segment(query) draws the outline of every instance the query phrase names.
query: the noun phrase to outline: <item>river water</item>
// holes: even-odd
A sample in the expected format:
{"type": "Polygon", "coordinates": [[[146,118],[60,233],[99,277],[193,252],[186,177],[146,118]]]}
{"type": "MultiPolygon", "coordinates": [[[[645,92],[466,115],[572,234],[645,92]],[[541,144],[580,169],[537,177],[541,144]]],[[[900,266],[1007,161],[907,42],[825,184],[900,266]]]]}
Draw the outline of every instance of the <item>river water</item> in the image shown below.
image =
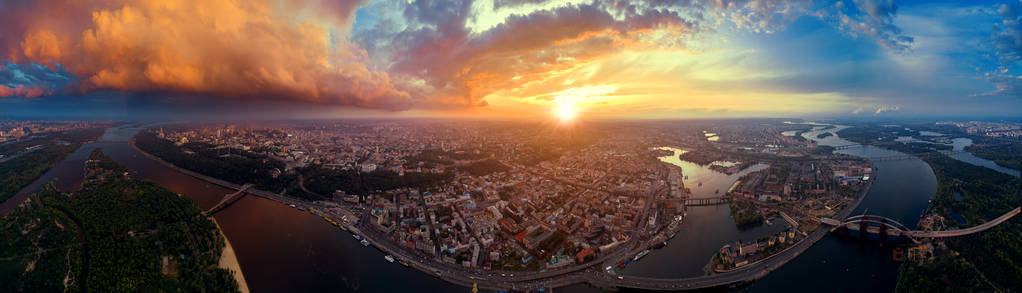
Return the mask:
{"type": "MultiPolygon", "coordinates": [[[[993,161],[977,157],[971,153],[967,152],[955,152],[948,155],[954,158],[974,165],[986,167],[1002,173],[1008,174],[1016,177],[1020,177],[1020,170],[1016,170],[998,165],[993,161]]],[[[952,141],[953,151],[962,151],[966,147],[972,145],[973,141],[969,138],[954,138],[952,141]]]]}
{"type": "MultiPolygon", "coordinates": [[[[704,275],[703,269],[712,255],[724,245],[740,239],[748,241],[785,230],[789,225],[783,220],[774,221],[772,225],[763,225],[743,230],[737,228],[727,205],[689,207],[688,214],[675,237],[662,249],[654,250],[640,261],[629,264],[621,273],[627,275],[667,278],[677,278],[704,275]]],[[[658,150],[672,151],[672,155],[658,158],[663,162],[681,168],[685,186],[691,190],[690,198],[700,198],[719,197],[728,190],[735,181],[749,173],[765,169],[769,166],[762,164],[753,165],[737,173],[729,175],[714,171],[709,168],[691,162],[680,160],[679,156],[687,151],[669,147],[662,147],[658,150]]]]}
{"type": "MultiPolygon", "coordinates": [[[[747,289],[751,292],[806,291],[853,292],[890,292],[894,290],[900,263],[893,261],[892,247],[875,242],[862,242],[831,235],[822,239],[800,256],[762,279],[755,282],[747,289]]],[[[937,180],[929,165],[917,158],[903,160],[875,162],[877,175],[866,197],[853,214],[865,211],[897,220],[911,228],[916,226],[921,212],[928,206],[928,201],[936,192],[937,180]]],[[[855,144],[837,136],[835,132],[848,127],[838,126],[827,130],[820,127],[803,134],[804,138],[815,141],[820,145],[841,146],[855,144]],[[835,135],[820,139],[816,137],[823,132],[829,132],[835,135]]],[[[868,146],[860,146],[837,152],[868,158],[876,158],[902,154],[894,151],[868,146]]]]}

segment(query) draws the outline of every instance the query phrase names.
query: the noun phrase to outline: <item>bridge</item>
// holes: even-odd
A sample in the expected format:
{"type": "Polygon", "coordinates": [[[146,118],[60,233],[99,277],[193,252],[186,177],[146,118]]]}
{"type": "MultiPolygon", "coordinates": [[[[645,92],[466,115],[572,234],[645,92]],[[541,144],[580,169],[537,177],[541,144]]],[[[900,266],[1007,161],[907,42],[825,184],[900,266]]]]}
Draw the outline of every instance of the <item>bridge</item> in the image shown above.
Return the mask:
{"type": "MultiPolygon", "coordinates": [[[[804,240],[772,256],[760,261],[736,268],[728,272],[704,276],[681,278],[658,278],[627,276],[616,277],[606,273],[595,273],[586,275],[583,279],[593,285],[603,287],[629,288],[651,290],[684,290],[701,289],[733,285],[760,278],[779,268],[806,250],[828,233],[827,229],[817,229],[804,240]]],[[[821,219],[821,222],[847,226],[860,227],[862,223],[866,223],[870,226],[881,226],[893,233],[898,233],[914,239],[950,237],[961,236],[981,232],[1002,223],[1019,214],[1022,208],[1017,208],[993,220],[977,226],[957,230],[939,231],[912,231],[900,223],[888,218],[872,215],[857,215],[842,221],[831,219],[821,219]]]]}
{"type": "MultiPolygon", "coordinates": [[[[868,157],[872,161],[889,161],[908,160],[922,157],[923,156],[934,155],[935,153],[939,153],[950,156],[962,153],[968,153],[964,150],[940,150],[935,152],[911,153],[906,153],[895,155],[868,157]]],[[[870,144],[848,144],[832,147],[836,150],[841,150],[858,149],[867,146],[873,146],[870,144]]]]}
{"type": "Polygon", "coordinates": [[[1018,207],[992,220],[979,225],[967,228],[951,230],[934,231],[912,230],[900,223],[892,219],[880,216],[864,214],[850,217],[843,221],[827,218],[820,219],[821,223],[834,226],[833,231],[842,228],[861,232],[879,234],[882,236],[903,236],[914,242],[918,242],[922,239],[927,239],[953,237],[968,235],[981,232],[996,226],[1004,222],[1017,215],[1022,211],[1022,207],[1018,207]]]}
{"type": "Polygon", "coordinates": [[[242,186],[234,193],[226,195],[222,198],[222,200],[212,207],[202,213],[205,215],[210,216],[224,209],[230,205],[244,197],[246,193],[244,193],[255,185],[250,183],[242,186]]]}
{"type": "Polygon", "coordinates": [[[1002,223],[1017,215],[1022,211],[1022,207],[1013,210],[991,221],[972,227],[963,229],[942,231],[909,231],[910,236],[920,238],[934,238],[953,237],[966,235],[980,232],[989,229],[1002,223]]]}
{"type": "Polygon", "coordinates": [[[684,199],[685,206],[708,206],[726,204],[730,203],[731,199],[730,197],[714,197],[710,198],[688,198],[684,199]]]}

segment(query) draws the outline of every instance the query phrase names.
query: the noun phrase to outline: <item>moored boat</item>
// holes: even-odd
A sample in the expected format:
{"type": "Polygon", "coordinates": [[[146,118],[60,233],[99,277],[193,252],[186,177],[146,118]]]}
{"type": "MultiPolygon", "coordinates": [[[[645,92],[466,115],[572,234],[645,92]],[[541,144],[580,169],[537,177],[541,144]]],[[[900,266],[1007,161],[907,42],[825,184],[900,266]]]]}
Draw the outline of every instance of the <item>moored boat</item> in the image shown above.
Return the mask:
{"type": "Polygon", "coordinates": [[[647,249],[648,250],[645,250],[636,255],[633,259],[633,261],[637,261],[648,254],[651,251],[647,249]]]}

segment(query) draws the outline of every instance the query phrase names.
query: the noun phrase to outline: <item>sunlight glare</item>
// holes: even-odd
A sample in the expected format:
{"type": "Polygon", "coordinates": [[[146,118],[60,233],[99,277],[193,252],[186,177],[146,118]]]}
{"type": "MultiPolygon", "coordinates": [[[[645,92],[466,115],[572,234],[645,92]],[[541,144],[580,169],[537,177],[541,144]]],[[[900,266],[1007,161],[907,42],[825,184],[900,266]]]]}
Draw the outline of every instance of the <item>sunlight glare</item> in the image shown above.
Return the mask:
{"type": "Polygon", "coordinates": [[[559,101],[557,106],[554,110],[554,115],[559,119],[562,124],[570,124],[577,118],[578,114],[573,102],[561,100],[559,101]]]}

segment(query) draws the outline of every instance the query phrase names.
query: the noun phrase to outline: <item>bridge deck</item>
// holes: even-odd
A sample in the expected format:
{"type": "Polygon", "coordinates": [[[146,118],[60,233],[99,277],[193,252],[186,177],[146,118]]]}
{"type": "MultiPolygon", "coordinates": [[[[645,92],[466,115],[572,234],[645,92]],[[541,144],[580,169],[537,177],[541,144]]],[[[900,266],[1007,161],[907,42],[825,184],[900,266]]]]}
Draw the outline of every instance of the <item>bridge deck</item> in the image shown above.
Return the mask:
{"type": "Polygon", "coordinates": [[[1018,207],[992,220],[982,224],[967,228],[953,230],[935,231],[910,230],[895,220],[879,216],[871,215],[863,215],[852,217],[842,222],[834,219],[824,218],[820,219],[821,223],[838,227],[844,227],[857,230],[862,223],[884,225],[889,228],[888,233],[895,235],[904,235],[914,239],[925,238],[938,238],[962,236],[981,232],[994,227],[1008,220],[1018,214],[1022,211],[1022,207],[1018,207]]]}
{"type": "Polygon", "coordinates": [[[702,206],[715,205],[726,204],[731,201],[730,197],[714,197],[710,198],[688,198],[684,200],[686,206],[702,206]]]}
{"type": "Polygon", "coordinates": [[[243,197],[246,191],[254,186],[254,184],[245,184],[239,188],[236,192],[225,196],[222,200],[215,205],[204,212],[204,214],[209,215],[213,214],[221,210],[227,206],[233,203],[242,197],[243,197]]]}

